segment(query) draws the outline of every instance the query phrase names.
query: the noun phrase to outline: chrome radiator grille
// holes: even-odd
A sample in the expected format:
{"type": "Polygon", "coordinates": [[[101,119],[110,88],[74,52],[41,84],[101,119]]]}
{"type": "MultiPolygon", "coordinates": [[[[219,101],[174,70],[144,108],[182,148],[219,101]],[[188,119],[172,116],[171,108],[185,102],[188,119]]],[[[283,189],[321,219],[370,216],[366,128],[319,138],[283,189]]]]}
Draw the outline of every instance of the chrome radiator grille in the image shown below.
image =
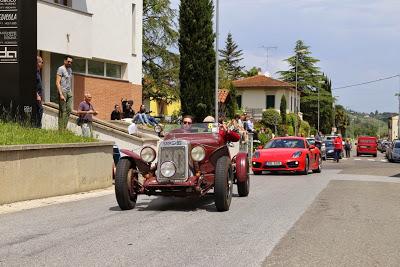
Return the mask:
{"type": "Polygon", "coordinates": [[[157,178],[159,182],[169,182],[167,181],[181,182],[186,181],[188,177],[188,149],[189,145],[187,141],[179,140],[167,140],[160,143],[158,158],[159,156],[158,165],[158,173],[157,178]],[[176,171],[175,175],[169,178],[163,177],[160,171],[161,164],[168,161],[170,161],[174,163],[176,167],[176,171]]]}

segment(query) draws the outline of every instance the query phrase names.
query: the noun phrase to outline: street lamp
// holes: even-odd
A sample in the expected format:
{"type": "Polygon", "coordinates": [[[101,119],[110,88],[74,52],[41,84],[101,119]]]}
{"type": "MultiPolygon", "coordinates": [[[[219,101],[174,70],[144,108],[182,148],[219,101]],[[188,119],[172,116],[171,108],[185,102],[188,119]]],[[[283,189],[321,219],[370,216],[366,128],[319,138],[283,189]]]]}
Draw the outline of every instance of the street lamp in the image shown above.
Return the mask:
{"type": "Polygon", "coordinates": [[[219,121],[218,118],[219,114],[218,101],[219,79],[219,43],[218,45],[219,37],[219,0],[216,0],[216,19],[215,17],[216,23],[216,59],[215,86],[215,121],[216,123],[219,121]]]}
{"type": "Polygon", "coordinates": [[[307,50],[303,49],[301,50],[296,51],[296,55],[295,72],[295,136],[297,136],[298,132],[297,126],[298,122],[297,121],[298,111],[300,110],[299,107],[298,91],[298,55],[301,53],[307,52],[305,51],[307,50]]]}

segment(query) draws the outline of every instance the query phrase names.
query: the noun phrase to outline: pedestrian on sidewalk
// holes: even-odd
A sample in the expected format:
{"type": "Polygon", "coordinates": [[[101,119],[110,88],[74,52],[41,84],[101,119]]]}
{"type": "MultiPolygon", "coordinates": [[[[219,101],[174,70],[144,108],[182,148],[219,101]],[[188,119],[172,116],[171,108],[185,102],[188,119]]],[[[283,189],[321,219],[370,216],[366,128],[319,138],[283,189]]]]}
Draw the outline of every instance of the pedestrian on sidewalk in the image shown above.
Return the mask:
{"type": "Polygon", "coordinates": [[[93,115],[97,115],[98,114],[91,103],[92,98],[91,94],[87,93],[86,92],[84,101],[82,101],[79,105],[78,113],[79,115],[80,120],[80,124],[82,131],[82,135],[85,137],[93,137],[93,128],[92,124],[93,120],[93,115]]]}
{"type": "Polygon", "coordinates": [[[351,150],[352,150],[352,146],[351,142],[349,138],[347,138],[345,144],[345,146],[344,146],[346,154],[346,158],[350,158],[351,150]]]}
{"type": "Polygon", "coordinates": [[[43,59],[39,56],[37,56],[37,61],[36,82],[36,112],[35,116],[34,127],[38,128],[42,128],[43,107],[42,102],[43,104],[43,88],[42,84],[41,71],[43,64],[43,59]]]}
{"type": "Polygon", "coordinates": [[[338,164],[339,162],[340,156],[343,150],[343,141],[340,134],[334,138],[334,159],[338,164]]]}
{"type": "Polygon", "coordinates": [[[58,126],[60,131],[66,130],[69,118],[72,108],[72,66],[73,58],[70,56],[64,56],[64,64],[58,68],[56,78],[56,86],[58,91],[59,97],[59,107],[58,126]]]}

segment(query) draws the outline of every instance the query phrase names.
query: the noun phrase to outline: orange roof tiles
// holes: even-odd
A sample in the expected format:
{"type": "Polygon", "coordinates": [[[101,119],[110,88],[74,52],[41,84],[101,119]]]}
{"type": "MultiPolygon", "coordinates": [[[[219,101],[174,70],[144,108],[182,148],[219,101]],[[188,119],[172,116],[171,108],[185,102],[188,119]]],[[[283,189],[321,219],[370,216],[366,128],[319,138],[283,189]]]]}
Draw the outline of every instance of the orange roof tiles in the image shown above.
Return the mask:
{"type": "Polygon", "coordinates": [[[278,80],[268,77],[264,75],[257,75],[255,76],[234,81],[233,84],[236,88],[259,88],[278,87],[292,88],[294,87],[292,84],[278,80]]]}

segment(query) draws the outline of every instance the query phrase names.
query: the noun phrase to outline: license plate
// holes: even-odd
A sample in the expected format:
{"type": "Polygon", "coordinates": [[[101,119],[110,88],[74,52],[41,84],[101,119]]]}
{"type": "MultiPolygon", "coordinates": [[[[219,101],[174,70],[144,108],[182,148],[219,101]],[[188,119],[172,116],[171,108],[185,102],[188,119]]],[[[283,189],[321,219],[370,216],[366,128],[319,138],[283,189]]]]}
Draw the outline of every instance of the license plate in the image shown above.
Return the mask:
{"type": "Polygon", "coordinates": [[[266,162],[266,165],[269,166],[278,166],[282,165],[282,163],[278,161],[274,161],[276,162],[266,162]]]}
{"type": "Polygon", "coordinates": [[[367,146],[360,146],[360,148],[370,148],[367,146]]]}

